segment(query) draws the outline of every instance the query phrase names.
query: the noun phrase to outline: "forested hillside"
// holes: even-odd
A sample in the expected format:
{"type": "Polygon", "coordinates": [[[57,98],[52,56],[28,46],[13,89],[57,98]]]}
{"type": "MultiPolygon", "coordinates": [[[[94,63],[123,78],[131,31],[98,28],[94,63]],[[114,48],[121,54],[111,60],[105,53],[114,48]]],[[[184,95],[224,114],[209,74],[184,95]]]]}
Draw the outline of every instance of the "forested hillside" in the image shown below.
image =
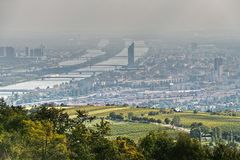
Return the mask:
{"type": "Polygon", "coordinates": [[[237,145],[230,143],[226,144],[220,141],[213,145],[204,145],[196,139],[190,138],[189,134],[176,131],[177,136],[173,136],[167,131],[161,128],[152,131],[138,141],[137,142],[125,137],[111,137],[111,123],[102,118],[97,121],[95,120],[97,117],[90,115],[84,110],[76,110],[76,116],[69,116],[68,112],[60,108],[59,109],[45,106],[35,107],[29,110],[21,107],[8,106],[1,98],[0,105],[0,159],[5,160],[9,159],[16,160],[61,160],[69,159],[78,160],[127,160],[176,160],[208,160],[236,160],[240,159],[240,151],[237,145]]]}

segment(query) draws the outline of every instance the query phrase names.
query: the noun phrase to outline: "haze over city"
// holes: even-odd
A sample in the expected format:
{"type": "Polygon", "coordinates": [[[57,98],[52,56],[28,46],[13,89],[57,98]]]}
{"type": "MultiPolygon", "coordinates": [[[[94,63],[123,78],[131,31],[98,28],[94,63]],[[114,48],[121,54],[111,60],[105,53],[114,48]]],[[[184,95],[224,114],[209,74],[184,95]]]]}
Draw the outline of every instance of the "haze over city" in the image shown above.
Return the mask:
{"type": "Polygon", "coordinates": [[[229,160],[239,160],[240,154],[240,25],[240,0],[0,0],[0,160],[18,159],[41,160],[229,160]]]}
{"type": "Polygon", "coordinates": [[[0,5],[0,19],[1,23],[0,28],[0,34],[6,33],[20,32],[91,32],[96,33],[101,32],[112,33],[110,32],[121,33],[151,33],[179,31],[210,31],[208,32],[224,31],[227,33],[235,32],[240,33],[240,21],[238,17],[240,13],[239,8],[240,2],[237,0],[186,0],[105,0],[98,1],[100,0],[50,0],[52,1],[44,0],[1,0],[0,5]]]}

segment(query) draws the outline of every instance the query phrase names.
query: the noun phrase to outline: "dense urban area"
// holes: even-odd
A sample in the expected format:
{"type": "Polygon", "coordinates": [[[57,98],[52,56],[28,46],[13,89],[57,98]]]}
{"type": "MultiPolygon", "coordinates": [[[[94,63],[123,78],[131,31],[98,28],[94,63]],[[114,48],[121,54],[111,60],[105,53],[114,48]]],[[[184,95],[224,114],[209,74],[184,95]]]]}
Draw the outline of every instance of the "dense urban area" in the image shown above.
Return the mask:
{"type": "Polygon", "coordinates": [[[240,17],[240,0],[85,0],[0,0],[0,160],[240,160],[240,17]]]}
{"type": "Polygon", "coordinates": [[[140,107],[163,108],[177,108],[181,110],[190,110],[209,111],[228,110],[239,111],[239,64],[240,60],[238,55],[239,51],[236,39],[234,43],[230,43],[223,41],[205,40],[176,42],[164,41],[160,38],[147,38],[143,40],[139,38],[132,39],[116,37],[112,38],[94,38],[84,39],[77,36],[67,40],[67,46],[61,47],[47,47],[47,44],[40,44],[38,48],[29,46],[25,47],[4,46],[0,47],[1,73],[1,82],[0,93],[6,100],[8,104],[21,105],[36,105],[46,103],[50,103],[74,105],[104,105],[108,104],[121,105],[125,104],[140,107]]]}

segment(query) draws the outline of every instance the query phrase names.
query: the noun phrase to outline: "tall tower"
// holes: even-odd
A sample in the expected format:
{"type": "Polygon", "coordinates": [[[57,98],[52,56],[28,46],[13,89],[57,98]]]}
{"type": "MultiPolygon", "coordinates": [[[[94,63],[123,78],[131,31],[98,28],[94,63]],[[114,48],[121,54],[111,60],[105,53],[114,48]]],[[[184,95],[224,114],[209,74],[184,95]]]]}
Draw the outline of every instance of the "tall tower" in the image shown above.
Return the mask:
{"type": "Polygon", "coordinates": [[[29,57],[29,48],[27,47],[25,47],[25,56],[28,57],[29,57]]]}
{"type": "Polygon", "coordinates": [[[128,67],[133,67],[134,65],[134,41],[128,48],[128,67]]]}
{"type": "Polygon", "coordinates": [[[217,75],[217,80],[220,81],[222,80],[223,70],[223,59],[221,58],[215,58],[214,61],[214,70],[216,77],[217,75]]]}
{"type": "Polygon", "coordinates": [[[214,61],[214,70],[217,71],[219,70],[219,67],[223,65],[223,59],[221,58],[215,58],[214,61]]]}
{"type": "Polygon", "coordinates": [[[45,46],[42,44],[40,46],[40,47],[42,55],[43,57],[44,55],[45,46]]]}

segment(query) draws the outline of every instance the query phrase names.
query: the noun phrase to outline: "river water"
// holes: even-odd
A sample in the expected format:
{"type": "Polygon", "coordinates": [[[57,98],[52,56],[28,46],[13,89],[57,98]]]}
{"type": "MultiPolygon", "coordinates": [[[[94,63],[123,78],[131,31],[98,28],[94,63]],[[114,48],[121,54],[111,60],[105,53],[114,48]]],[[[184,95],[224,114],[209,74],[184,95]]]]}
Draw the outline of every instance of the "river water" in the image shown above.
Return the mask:
{"type": "MultiPolygon", "coordinates": [[[[127,48],[124,48],[120,53],[113,57],[107,60],[97,64],[90,67],[82,68],[74,71],[66,75],[48,75],[48,77],[52,77],[50,76],[56,77],[53,79],[54,78],[49,78],[30,81],[19,83],[14,84],[2,87],[0,87],[0,92],[0,97],[2,97],[6,98],[11,95],[14,91],[15,90],[33,90],[37,88],[44,89],[48,88],[52,88],[57,85],[63,84],[64,83],[68,83],[72,80],[74,80],[71,78],[64,78],[61,77],[67,76],[79,76],[78,73],[82,71],[92,71],[90,72],[98,71],[102,71],[102,72],[116,69],[116,67],[110,65],[127,65],[128,57],[127,58],[128,53],[127,48]],[[1,92],[4,90],[8,90],[10,92],[4,91],[6,92],[1,92]],[[56,78],[58,76],[62,78],[56,78]]],[[[135,42],[135,56],[136,56],[135,60],[147,53],[148,50],[149,49],[142,45],[144,41],[137,41],[139,42],[135,42]]],[[[91,51],[90,49],[87,54],[83,55],[86,57],[88,56],[90,57],[97,56],[98,54],[96,50],[91,51]]],[[[70,61],[66,62],[61,62],[62,65],[67,64],[68,66],[70,61]]],[[[82,76],[89,77],[93,74],[84,74],[86,75],[80,75],[82,76]]],[[[74,78],[75,81],[76,80],[80,80],[85,78],[74,78]]],[[[79,63],[81,63],[83,63],[82,59],[79,59],[79,63]]],[[[74,59],[74,64],[78,63],[74,59]]],[[[103,54],[100,50],[99,54],[103,54]]]]}

